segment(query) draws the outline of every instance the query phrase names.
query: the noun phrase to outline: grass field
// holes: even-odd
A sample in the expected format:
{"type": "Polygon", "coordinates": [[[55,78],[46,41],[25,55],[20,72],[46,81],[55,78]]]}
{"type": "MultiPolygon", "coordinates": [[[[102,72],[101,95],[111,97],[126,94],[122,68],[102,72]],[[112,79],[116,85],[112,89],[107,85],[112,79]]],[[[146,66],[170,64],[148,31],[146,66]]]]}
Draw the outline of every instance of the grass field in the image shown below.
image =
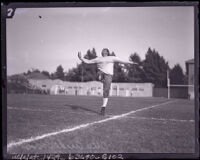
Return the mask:
{"type": "Polygon", "coordinates": [[[26,153],[24,154],[35,153],[110,153],[191,153],[195,152],[195,142],[194,101],[179,99],[151,98],[137,98],[111,97],[106,112],[106,116],[99,116],[101,101],[101,97],[83,96],[65,96],[35,95],[9,94],[7,98],[7,145],[8,153],[26,153]]]}

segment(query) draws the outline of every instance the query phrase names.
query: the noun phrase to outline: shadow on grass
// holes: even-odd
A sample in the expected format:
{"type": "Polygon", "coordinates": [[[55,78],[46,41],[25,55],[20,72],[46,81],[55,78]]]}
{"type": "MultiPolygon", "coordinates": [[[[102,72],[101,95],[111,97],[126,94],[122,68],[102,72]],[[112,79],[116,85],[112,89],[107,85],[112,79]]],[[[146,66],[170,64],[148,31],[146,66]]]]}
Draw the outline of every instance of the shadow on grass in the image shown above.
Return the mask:
{"type": "Polygon", "coordinates": [[[68,107],[69,107],[74,110],[79,110],[77,109],[82,110],[87,111],[87,112],[99,114],[99,112],[94,110],[89,109],[82,106],[75,105],[69,104],[64,105],[68,107]]]}

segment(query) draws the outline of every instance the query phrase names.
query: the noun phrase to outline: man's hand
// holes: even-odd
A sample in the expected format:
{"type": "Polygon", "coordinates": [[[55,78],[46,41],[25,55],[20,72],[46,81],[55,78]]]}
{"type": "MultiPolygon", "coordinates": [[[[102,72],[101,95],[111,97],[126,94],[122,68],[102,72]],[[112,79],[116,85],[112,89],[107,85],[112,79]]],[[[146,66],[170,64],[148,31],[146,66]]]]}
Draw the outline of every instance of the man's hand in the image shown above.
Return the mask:
{"type": "Polygon", "coordinates": [[[81,52],[78,52],[78,57],[81,61],[82,59],[81,52]]]}
{"type": "Polygon", "coordinates": [[[129,61],[129,64],[134,65],[140,65],[138,63],[131,61],[129,61]]]}
{"type": "Polygon", "coordinates": [[[142,67],[140,64],[139,68],[144,71],[143,65],[142,67]]]}

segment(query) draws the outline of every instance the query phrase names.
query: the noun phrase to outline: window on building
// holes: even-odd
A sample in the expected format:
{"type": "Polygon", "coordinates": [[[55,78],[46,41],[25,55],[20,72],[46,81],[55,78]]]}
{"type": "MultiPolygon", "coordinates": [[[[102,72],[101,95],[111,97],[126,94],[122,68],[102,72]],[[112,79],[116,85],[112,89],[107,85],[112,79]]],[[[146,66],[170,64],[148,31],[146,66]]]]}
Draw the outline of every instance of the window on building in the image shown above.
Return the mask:
{"type": "Polygon", "coordinates": [[[132,91],[137,91],[137,88],[132,88],[132,91]]]}
{"type": "Polygon", "coordinates": [[[114,85],[113,90],[117,90],[117,87],[115,86],[114,85]]]}

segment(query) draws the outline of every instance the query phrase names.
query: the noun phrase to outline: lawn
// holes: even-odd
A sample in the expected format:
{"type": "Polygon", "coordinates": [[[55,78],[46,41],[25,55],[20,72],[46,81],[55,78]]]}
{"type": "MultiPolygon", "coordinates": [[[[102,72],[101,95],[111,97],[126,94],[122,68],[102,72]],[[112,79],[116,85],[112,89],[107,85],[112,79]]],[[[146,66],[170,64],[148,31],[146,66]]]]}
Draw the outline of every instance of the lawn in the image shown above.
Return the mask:
{"type": "Polygon", "coordinates": [[[48,95],[37,95],[9,94],[7,101],[7,133],[8,153],[59,153],[195,153],[195,138],[194,107],[194,101],[179,99],[151,98],[139,98],[111,97],[106,110],[106,116],[100,116],[99,114],[101,103],[101,97],[89,96],[68,96],[62,95],[58,96],[48,95]]]}

